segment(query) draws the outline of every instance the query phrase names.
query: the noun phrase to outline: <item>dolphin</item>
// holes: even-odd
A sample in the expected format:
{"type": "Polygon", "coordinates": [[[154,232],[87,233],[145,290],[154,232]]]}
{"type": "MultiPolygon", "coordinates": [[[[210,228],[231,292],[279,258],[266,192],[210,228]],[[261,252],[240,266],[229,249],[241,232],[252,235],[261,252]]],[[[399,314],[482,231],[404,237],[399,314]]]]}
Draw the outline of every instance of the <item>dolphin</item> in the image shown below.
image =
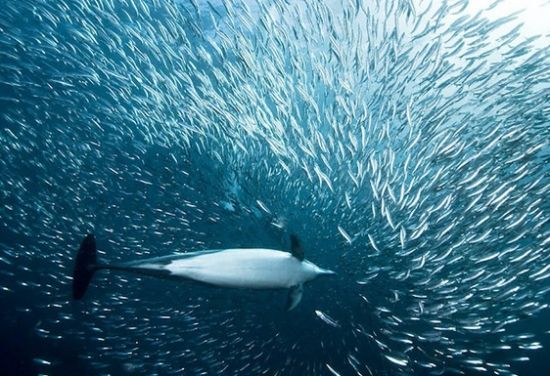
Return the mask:
{"type": "Polygon", "coordinates": [[[119,271],[123,271],[162,278],[197,282],[208,285],[226,288],[257,289],[289,289],[286,307],[289,311],[295,308],[302,299],[303,291],[303,284],[323,275],[335,275],[334,271],[320,268],[311,262],[304,259],[304,252],[296,235],[291,235],[291,252],[262,248],[243,248],[221,249],[182,253],[177,253],[167,256],[146,259],[119,264],[105,264],[97,262],[96,240],[93,234],[88,234],[82,242],[76,257],[73,272],[73,298],[77,300],[83,297],[95,272],[104,269],[119,271]]]}

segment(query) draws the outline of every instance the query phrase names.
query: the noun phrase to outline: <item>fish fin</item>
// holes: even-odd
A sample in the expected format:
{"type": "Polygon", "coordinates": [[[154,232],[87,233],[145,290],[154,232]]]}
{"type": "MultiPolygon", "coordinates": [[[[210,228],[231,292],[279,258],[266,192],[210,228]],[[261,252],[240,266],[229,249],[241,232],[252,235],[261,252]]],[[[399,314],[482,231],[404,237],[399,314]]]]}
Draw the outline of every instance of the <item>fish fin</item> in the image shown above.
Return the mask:
{"type": "Polygon", "coordinates": [[[286,307],[287,311],[289,311],[293,309],[299,304],[302,299],[303,293],[303,284],[299,284],[299,285],[294,286],[289,290],[286,307]]]}
{"type": "Polygon", "coordinates": [[[304,259],[304,252],[299,240],[297,236],[293,234],[290,235],[291,245],[291,254],[296,258],[301,261],[305,260],[304,259]]]}
{"type": "Polygon", "coordinates": [[[82,242],[76,257],[73,272],[73,284],[72,282],[73,298],[76,300],[81,299],[84,295],[91,280],[94,274],[98,269],[97,262],[96,243],[95,238],[93,234],[88,234],[82,242]]]}

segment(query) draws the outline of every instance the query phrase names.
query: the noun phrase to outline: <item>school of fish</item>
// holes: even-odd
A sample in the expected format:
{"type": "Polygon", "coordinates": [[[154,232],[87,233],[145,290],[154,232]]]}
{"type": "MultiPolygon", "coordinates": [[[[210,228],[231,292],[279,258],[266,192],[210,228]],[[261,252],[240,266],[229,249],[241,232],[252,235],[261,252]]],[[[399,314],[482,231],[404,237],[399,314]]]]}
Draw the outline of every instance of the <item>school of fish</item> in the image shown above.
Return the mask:
{"type": "Polygon", "coordinates": [[[550,31],[526,37],[518,13],[490,17],[504,0],[489,1],[479,13],[468,12],[471,1],[355,0],[328,1],[242,0],[205,1],[197,0],[4,0],[0,20],[0,295],[5,326],[29,321],[36,346],[32,362],[41,373],[53,373],[62,361],[55,348],[67,354],[66,341],[81,344],[77,359],[98,373],[117,371],[166,374],[335,375],[485,374],[514,375],[516,363],[527,362],[550,328],[509,332],[509,328],[548,313],[550,270],[550,31]],[[295,313],[274,312],[278,298],[194,293],[194,287],[157,286],[144,277],[138,283],[123,276],[100,277],[88,301],[76,307],[69,297],[71,264],[81,236],[95,231],[106,260],[119,261],[179,251],[248,246],[284,249],[286,233],[299,233],[308,258],[338,272],[338,279],[315,284],[295,313]]]}

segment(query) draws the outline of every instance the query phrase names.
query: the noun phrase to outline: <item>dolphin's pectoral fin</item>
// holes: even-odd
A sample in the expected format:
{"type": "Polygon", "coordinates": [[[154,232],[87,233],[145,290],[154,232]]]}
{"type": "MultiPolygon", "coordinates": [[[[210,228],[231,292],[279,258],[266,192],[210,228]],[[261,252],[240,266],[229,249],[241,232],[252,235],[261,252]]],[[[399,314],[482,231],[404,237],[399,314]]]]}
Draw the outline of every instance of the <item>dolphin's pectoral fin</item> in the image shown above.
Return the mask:
{"type": "Polygon", "coordinates": [[[291,254],[296,258],[301,261],[305,260],[304,259],[304,252],[300,244],[300,242],[297,236],[293,234],[291,236],[290,234],[291,246],[291,254]]]}
{"type": "Polygon", "coordinates": [[[300,302],[302,298],[303,294],[303,284],[299,284],[299,285],[294,286],[289,290],[286,307],[287,311],[289,311],[295,308],[300,302]]]}

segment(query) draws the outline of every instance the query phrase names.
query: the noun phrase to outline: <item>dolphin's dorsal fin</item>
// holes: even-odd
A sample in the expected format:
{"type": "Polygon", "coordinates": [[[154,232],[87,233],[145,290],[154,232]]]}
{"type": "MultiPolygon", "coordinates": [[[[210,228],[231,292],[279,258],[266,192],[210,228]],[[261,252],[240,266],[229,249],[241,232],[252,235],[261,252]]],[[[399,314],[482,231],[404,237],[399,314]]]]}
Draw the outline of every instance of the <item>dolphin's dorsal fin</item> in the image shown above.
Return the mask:
{"type": "Polygon", "coordinates": [[[303,292],[303,286],[304,285],[300,284],[293,287],[289,290],[286,306],[287,311],[289,311],[295,308],[300,302],[302,298],[303,292]]]}
{"type": "Polygon", "coordinates": [[[296,258],[301,261],[305,260],[304,259],[304,253],[299,240],[297,236],[293,234],[290,235],[291,245],[291,254],[296,258]]]}

